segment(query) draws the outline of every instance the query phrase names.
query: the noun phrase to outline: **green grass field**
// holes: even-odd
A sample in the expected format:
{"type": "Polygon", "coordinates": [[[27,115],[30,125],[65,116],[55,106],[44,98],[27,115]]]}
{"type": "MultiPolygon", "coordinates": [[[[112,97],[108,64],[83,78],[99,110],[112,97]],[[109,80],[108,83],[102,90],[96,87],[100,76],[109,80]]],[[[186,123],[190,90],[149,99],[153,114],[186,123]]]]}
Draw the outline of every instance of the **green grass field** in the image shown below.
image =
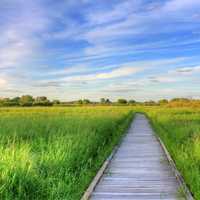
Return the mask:
{"type": "Polygon", "coordinates": [[[21,200],[34,199],[54,199],[78,200],[84,191],[102,163],[112,150],[114,145],[117,143],[130,123],[132,116],[129,108],[118,108],[114,107],[104,108],[100,107],[96,108],[85,108],[32,108],[0,109],[0,199],[17,199],[21,200]]]}
{"type": "Polygon", "coordinates": [[[163,107],[165,108],[150,108],[144,110],[149,116],[156,131],[159,135],[167,147],[173,159],[175,160],[177,168],[179,169],[191,191],[196,199],[200,199],[200,109],[186,108],[169,108],[163,107]]]}
{"type": "Polygon", "coordinates": [[[111,152],[114,146],[117,144],[130,123],[134,112],[139,111],[145,112],[149,117],[156,131],[166,145],[177,166],[196,199],[200,199],[200,109],[186,108],[148,107],[108,106],[85,107],[31,108],[0,108],[0,199],[17,199],[21,200],[34,199],[54,199],[79,200],[83,193],[103,162],[111,152]]]}

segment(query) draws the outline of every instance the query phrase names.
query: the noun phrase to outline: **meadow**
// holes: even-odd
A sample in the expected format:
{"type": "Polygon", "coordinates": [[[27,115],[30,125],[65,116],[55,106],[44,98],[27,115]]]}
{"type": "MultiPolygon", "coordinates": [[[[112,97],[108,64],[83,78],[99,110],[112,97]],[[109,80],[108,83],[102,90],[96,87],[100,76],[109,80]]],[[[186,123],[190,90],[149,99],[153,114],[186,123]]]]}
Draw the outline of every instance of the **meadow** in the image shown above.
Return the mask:
{"type": "Polygon", "coordinates": [[[196,199],[200,199],[200,109],[196,108],[178,108],[156,107],[152,108],[147,108],[141,110],[146,113],[147,113],[156,132],[160,137],[165,144],[167,148],[175,162],[177,167],[181,173],[185,180],[190,190],[193,194],[196,199]]]}
{"type": "Polygon", "coordinates": [[[81,196],[103,162],[111,152],[113,148],[118,142],[131,121],[133,115],[129,108],[111,107],[104,108],[100,107],[95,108],[86,107],[82,108],[0,108],[0,199],[12,200],[15,199],[21,200],[36,199],[56,199],[79,200],[81,196]]]}
{"type": "Polygon", "coordinates": [[[111,152],[113,148],[120,140],[133,118],[134,112],[144,112],[149,118],[156,132],[164,142],[172,157],[175,161],[177,167],[183,176],[188,186],[196,199],[200,199],[200,109],[188,108],[170,108],[166,106],[85,106],[81,107],[73,107],[21,108],[0,108],[0,199],[16,199],[20,200],[31,199],[56,199],[79,200],[81,196],[89,184],[104,161],[111,152]]]}

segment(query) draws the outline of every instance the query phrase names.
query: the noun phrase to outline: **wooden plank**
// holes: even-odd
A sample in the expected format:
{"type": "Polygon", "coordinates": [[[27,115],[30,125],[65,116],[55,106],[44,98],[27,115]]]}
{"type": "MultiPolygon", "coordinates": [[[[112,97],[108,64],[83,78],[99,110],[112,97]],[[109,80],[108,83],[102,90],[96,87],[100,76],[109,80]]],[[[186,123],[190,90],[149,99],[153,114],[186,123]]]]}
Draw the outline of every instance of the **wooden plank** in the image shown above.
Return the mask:
{"type": "MultiPolygon", "coordinates": [[[[167,199],[165,200],[185,199],[185,197],[181,195],[180,189],[184,184],[184,189],[188,190],[182,179],[178,180],[177,172],[171,164],[168,153],[163,149],[163,145],[155,135],[146,117],[141,114],[137,114],[127,134],[123,139],[119,147],[106,167],[96,183],[96,185],[90,190],[90,194],[87,198],[91,200],[128,200],[132,199],[147,200],[167,199]]],[[[186,199],[193,199],[191,195],[186,195],[186,199]]]]}
{"type": "Polygon", "coordinates": [[[95,188],[100,180],[104,172],[108,166],[116,150],[116,148],[115,148],[111,155],[110,155],[108,159],[106,159],[106,160],[100,169],[90,185],[89,186],[88,188],[82,197],[81,200],[88,200],[92,193],[95,188]]]}
{"type": "Polygon", "coordinates": [[[170,166],[171,165],[176,177],[177,177],[177,179],[182,187],[186,197],[189,200],[193,200],[193,197],[184,180],[180,173],[177,169],[175,163],[171,157],[169,153],[164,144],[158,136],[157,137],[164,151],[165,152],[169,162],[170,162],[170,166]]]}
{"type": "Polygon", "coordinates": [[[95,177],[94,178],[93,180],[83,195],[81,199],[82,200],[87,200],[91,197],[92,193],[95,189],[95,188],[98,184],[98,183],[106,170],[112,159],[119,147],[120,147],[121,143],[120,141],[120,143],[116,145],[110,156],[106,159],[102,166],[95,177]]]}

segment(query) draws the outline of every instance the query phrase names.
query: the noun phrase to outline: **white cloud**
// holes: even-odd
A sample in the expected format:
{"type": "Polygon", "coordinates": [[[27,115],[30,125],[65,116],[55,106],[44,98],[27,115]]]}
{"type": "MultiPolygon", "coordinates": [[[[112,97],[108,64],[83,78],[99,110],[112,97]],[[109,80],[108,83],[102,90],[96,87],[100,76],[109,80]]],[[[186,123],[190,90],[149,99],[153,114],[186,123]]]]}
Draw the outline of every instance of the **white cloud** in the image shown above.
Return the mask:
{"type": "Polygon", "coordinates": [[[7,81],[4,79],[0,78],[0,88],[2,88],[6,85],[7,81]]]}
{"type": "MultiPolygon", "coordinates": [[[[172,65],[187,60],[187,58],[183,57],[177,57],[179,58],[167,59],[153,60],[149,60],[137,62],[131,62],[119,64],[117,64],[121,66],[116,68],[116,66],[114,65],[103,67],[100,68],[101,72],[85,75],[86,74],[80,75],[69,76],[63,79],[66,81],[91,81],[95,80],[112,79],[116,78],[125,77],[132,75],[136,73],[154,68],[160,67],[162,66],[163,67],[167,65],[172,65]],[[104,73],[103,71],[106,69],[108,70],[104,73]],[[110,70],[108,69],[111,68],[110,70]]],[[[73,72],[89,72],[89,70],[86,66],[81,65],[78,67],[70,68],[68,72],[70,73],[73,72]]],[[[60,71],[60,74],[67,74],[67,70],[65,71],[60,71]]],[[[91,73],[93,71],[91,70],[90,70],[91,73]]]]}
{"type": "Polygon", "coordinates": [[[92,12],[88,14],[87,19],[91,25],[98,25],[106,23],[106,24],[109,23],[116,22],[114,21],[126,19],[129,15],[130,14],[138,10],[141,5],[141,1],[137,1],[129,0],[127,1],[123,1],[122,3],[116,4],[112,7],[114,8],[109,8],[104,11],[102,11],[92,12]]]}
{"type": "Polygon", "coordinates": [[[167,11],[177,11],[175,12],[179,11],[192,10],[190,9],[194,10],[198,9],[199,6],[200,8],[200,1],[198,0],[171,0],[169,1],[165,4],[164,9],[167,11]]]}
{"type": "Polygon", "coordinates": [[[36,34],[40,33],[48,27],[49,23],[48,19],[45,15],[42,8],[39,4],[35,2],[25,1],[17,1],[13,2],[8,0],[7,4],[3,3],[5,5],[5,9],[0,9],[2,16],[6,18],[6,20],[2,21],[0,25],[1,25],[0,29],[1,33],[0,42],[0,68],[11,67],[22,67],[25,61],[33,58],[35,54],[37,54],[41,45],[41,41],[36,36],[36,34]]]}
{"type": "Polygon", "coordinates": [[[150,82],[158,83],[172,83],[181,82],[185,82],[185,83],[189,81],[190,82],[192,82],[194,76],[199,74],[200,72],[200,66],[196,66],[194,67],[180,67],[174,70],[170,70],[166,73],[164,74],[160,74],[155,76],[151,76],[148,78],[150,82]]]}
{"type": "Polygon", "coordinates": [[[136,73],[142,71],[145,73],[147,70],[150,71],[153,69],[157,69],[161,67],[164,68],[167,66],[170,66],[179,64],[188,60],[190,58],[184,57],[176,57],[178,58],[165,59],[151,60],[139,61],[125,62],[114,64],[101,65],[94,67],[95,64],[89,62],[87,63],[74,65],[74,66],[67,67],[63,69],[54,69],[46,71],[46,69],[45,68],[45,73],[40,73],[40,71],[36,74],[37,76],[45,79],[49,81],[51,81],[53,77],[54,81],[59,80],[63,81],[62,77],[66,77],[64,79],[69,81],[70,80],[74,81],[75,80],[79,81],[96,80],[105,79],[109,79],[128,76],[136,73]],[[49,76],[51,76],[51,79],[48,79],[49,76]]]}
{"type": "Polygon", "coordinates": [[[56,69],[50,70],[44,75],[50,75],[54,76],[65,75],[71,74],[84,72],[88,72],[90,71],[87,67],[86,65],[80,64],[81,65],[76,65],[72,67],[71,66],[69,67],[65,67],[64,69],[60,69],[54,70],[56,69]]]}
{"type": "MultiPolygon", "coordinates": [[[[7,42],[4,46],[0,48],[0,68],[15,67],[16,67],[23,64],[23,63],[27,57],[28,56],[32,53],[33,44],[27,40],[20,37],[18,38],[17,34],[13,37],[8,35],[6,39],[5,37],[4,40],[7,40],[7,42]],[[11,40],[12,40],[12,42],[8,42],[11,40]]],[[[15,34],[14,32],[13,34],[15,34]]]]}
{"type": "Polygon", "coordinates": [[[161,75],[150,77],[149,78],[150,81],[156,83],[173,83],[178,81],[180,80],[176,78],[178,77],[174,77],[168,74],[166,75],[161,75]]]}
{"type": "Polygon", "coordinates": [[[96,78],[99,79],[105,79],[116,78],[130,75],[138,72],[142,70],[142,68],[130,67],[121,67],[123,68],[119,68],[107,73],[101,73],[96,75],[96,78]]]}
{"type": "MultiPolygon", "coordinates": [[[[93,10],[86,15],[86,18],[89,19],[89,25],[91,22],[94,26],[84,29],[78,37],[87,41],[91,45],[85,49],[85,55],[100,55],[103,53],[111,53],[109,52],[117,53],[126,51],[133,52],[138,50],[139,45],[141,45],[140,50],[150,49],[147,46],[142,48],[141,42],[138,46],[138,43],[134,41],[131,44],[132,49],[129,49],[129,47],[125,40],[128,36],[129,37],[137,39],[138,37],[151,35],[152,37],[156,34],[160,34],[171,33],[179,31],[188,30],[193,30],[196,24],[191,23],[194,21],[193,16],[196,16],[200,7],[200,0],[176,0],[164,1],[161,3],[150,3],[144,4],[144,1],[141,8],[142,1],[133,1],[129,0],[115,5],[114,7],[109,9],[109,11],[105,10],[93,12],[93,10]],[[179,23],[181,22],[192,22],[189,24],[179,23]],[[119,40],[121,42],[119,45],[119,40]],[[124,47],[123,51],[121,49],[124,47]]],[[[180,42],[176,41],[176,45],[184,44],[184,41],[180,42]]],[[[170,47],[175,44],[171,42],[166,45],[170,47]]],[[[158,49],[163,47],[163,45],[158,45],[157,47],[158,49]]],[[[165,42],[164,48],[166,46],[165,42]]]]}
{"type": "MultiPolygon", "coordinates": [[[[152,86],[165,85],[162,83],[178,83],[187,79],[188,82],[192,83],[190,78],[199,71],[199,67],[191,67],[175,68],[184,62],[184,58],[178,58],[158,60],[147,60],[146,53],[149,52],[148,57],[153,58],[159,58],[163,56],[180,55],[176,51],[176,47],[194,48],[191,44],[195,45],[199,42],[199,38],[195,37],[188,38],[183,35],[179,35],[180,31],[198,30],[196,21],[199,19],[198,9],[200,8],[200,0],[187,0],[151,1],[136,0],[117,1],[113,3],[100,0],[98,5],[95,1],[82,0],[78,1],[71,0],[56,2],[48,6],[45,2],[39,1],[6,0],[6,8],[8,3],[11,10],[4,13],[0,12],[0,69],[5,69],[4,74],[11,76],[5,79],[0,79],[0,85],[5,86],[9,81],[9,85],[13,86],[17,85],[21,89],[28,92],[35,81],[41,82],[38,86],[38,92],[41,86],[53,94],[54,88],[58,86],[64,90],[66,85],[78,85],[77,94],[71,93],[78,96],[80,90],[84,95],[85,89],[92,90],[96,89],[94,85],[98,82],[100,88],[105,89],[105,83],[116,82],[112,87],[107,88],[107,95],[110,92],[118,94],[133,91],[134,87],[128,83],[119,87],[120,82],[119,78],[126,77],[126,80],[137,77],[136,73],[142,71],[138,78],[137,83],[147,88],[152,86]],[[135,60],[142,59],[138,62],[122,63],[131,59],[135,60]],[[173,50],[166,54],[170,47],[173,50]],[[26,84],[26,90],[22,86],[26,84]],[[48,87],[53,88],[51,92],[48,87]],[[45,69],[40,66],[47,66],[45,69]],[[88,84],[82,84],[88,81],[88,84]],[[172,36],[173,32],[177,33],[172,36]],[[26,78],[22,78],[25,74],[26,78]],[[4,18],[1,19],[2,14],[4,18]]],[[[0,2],[0,11],[4,3],[0,2]]]]}
{"type": "Polygon", "coordinates": [[[193,67],[186,67],[178,68],[173,72],[176,73],[186,75],[190,75],[195,74],[199,72],[200,72],[200,66],[195,66],[193,67]]]}
{"type": "Polygon", "coordinates": [[[130,67],[119,67],[119,68],[112,70],[113,71],[99,73],[87,75],[83,75],[67,77],[63,80],[68,81],[93,81],[97,80],[110,79],[124,77],[131,75],[143,70],[142,68],[130,67]]]}

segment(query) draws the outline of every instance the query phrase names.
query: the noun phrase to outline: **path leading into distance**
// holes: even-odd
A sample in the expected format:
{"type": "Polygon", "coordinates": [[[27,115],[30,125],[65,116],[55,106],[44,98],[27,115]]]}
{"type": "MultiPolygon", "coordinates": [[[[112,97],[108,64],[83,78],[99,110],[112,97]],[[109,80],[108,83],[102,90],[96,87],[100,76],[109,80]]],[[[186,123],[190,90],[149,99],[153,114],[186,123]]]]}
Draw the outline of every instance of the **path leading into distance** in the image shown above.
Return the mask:
{"type": "Polygon", "coordinates": [[[129,130],[111,161],[92,194],[90,200],[154,200],[163,199],[167,200],[184,199],[181,195],[179,182],[176,178],[171,166],[168,161],[166,155],[159,142],[156,138],[150,124],[145,116],[141,114],[136,114],[134,121],[133,121],[129,130]]]}

